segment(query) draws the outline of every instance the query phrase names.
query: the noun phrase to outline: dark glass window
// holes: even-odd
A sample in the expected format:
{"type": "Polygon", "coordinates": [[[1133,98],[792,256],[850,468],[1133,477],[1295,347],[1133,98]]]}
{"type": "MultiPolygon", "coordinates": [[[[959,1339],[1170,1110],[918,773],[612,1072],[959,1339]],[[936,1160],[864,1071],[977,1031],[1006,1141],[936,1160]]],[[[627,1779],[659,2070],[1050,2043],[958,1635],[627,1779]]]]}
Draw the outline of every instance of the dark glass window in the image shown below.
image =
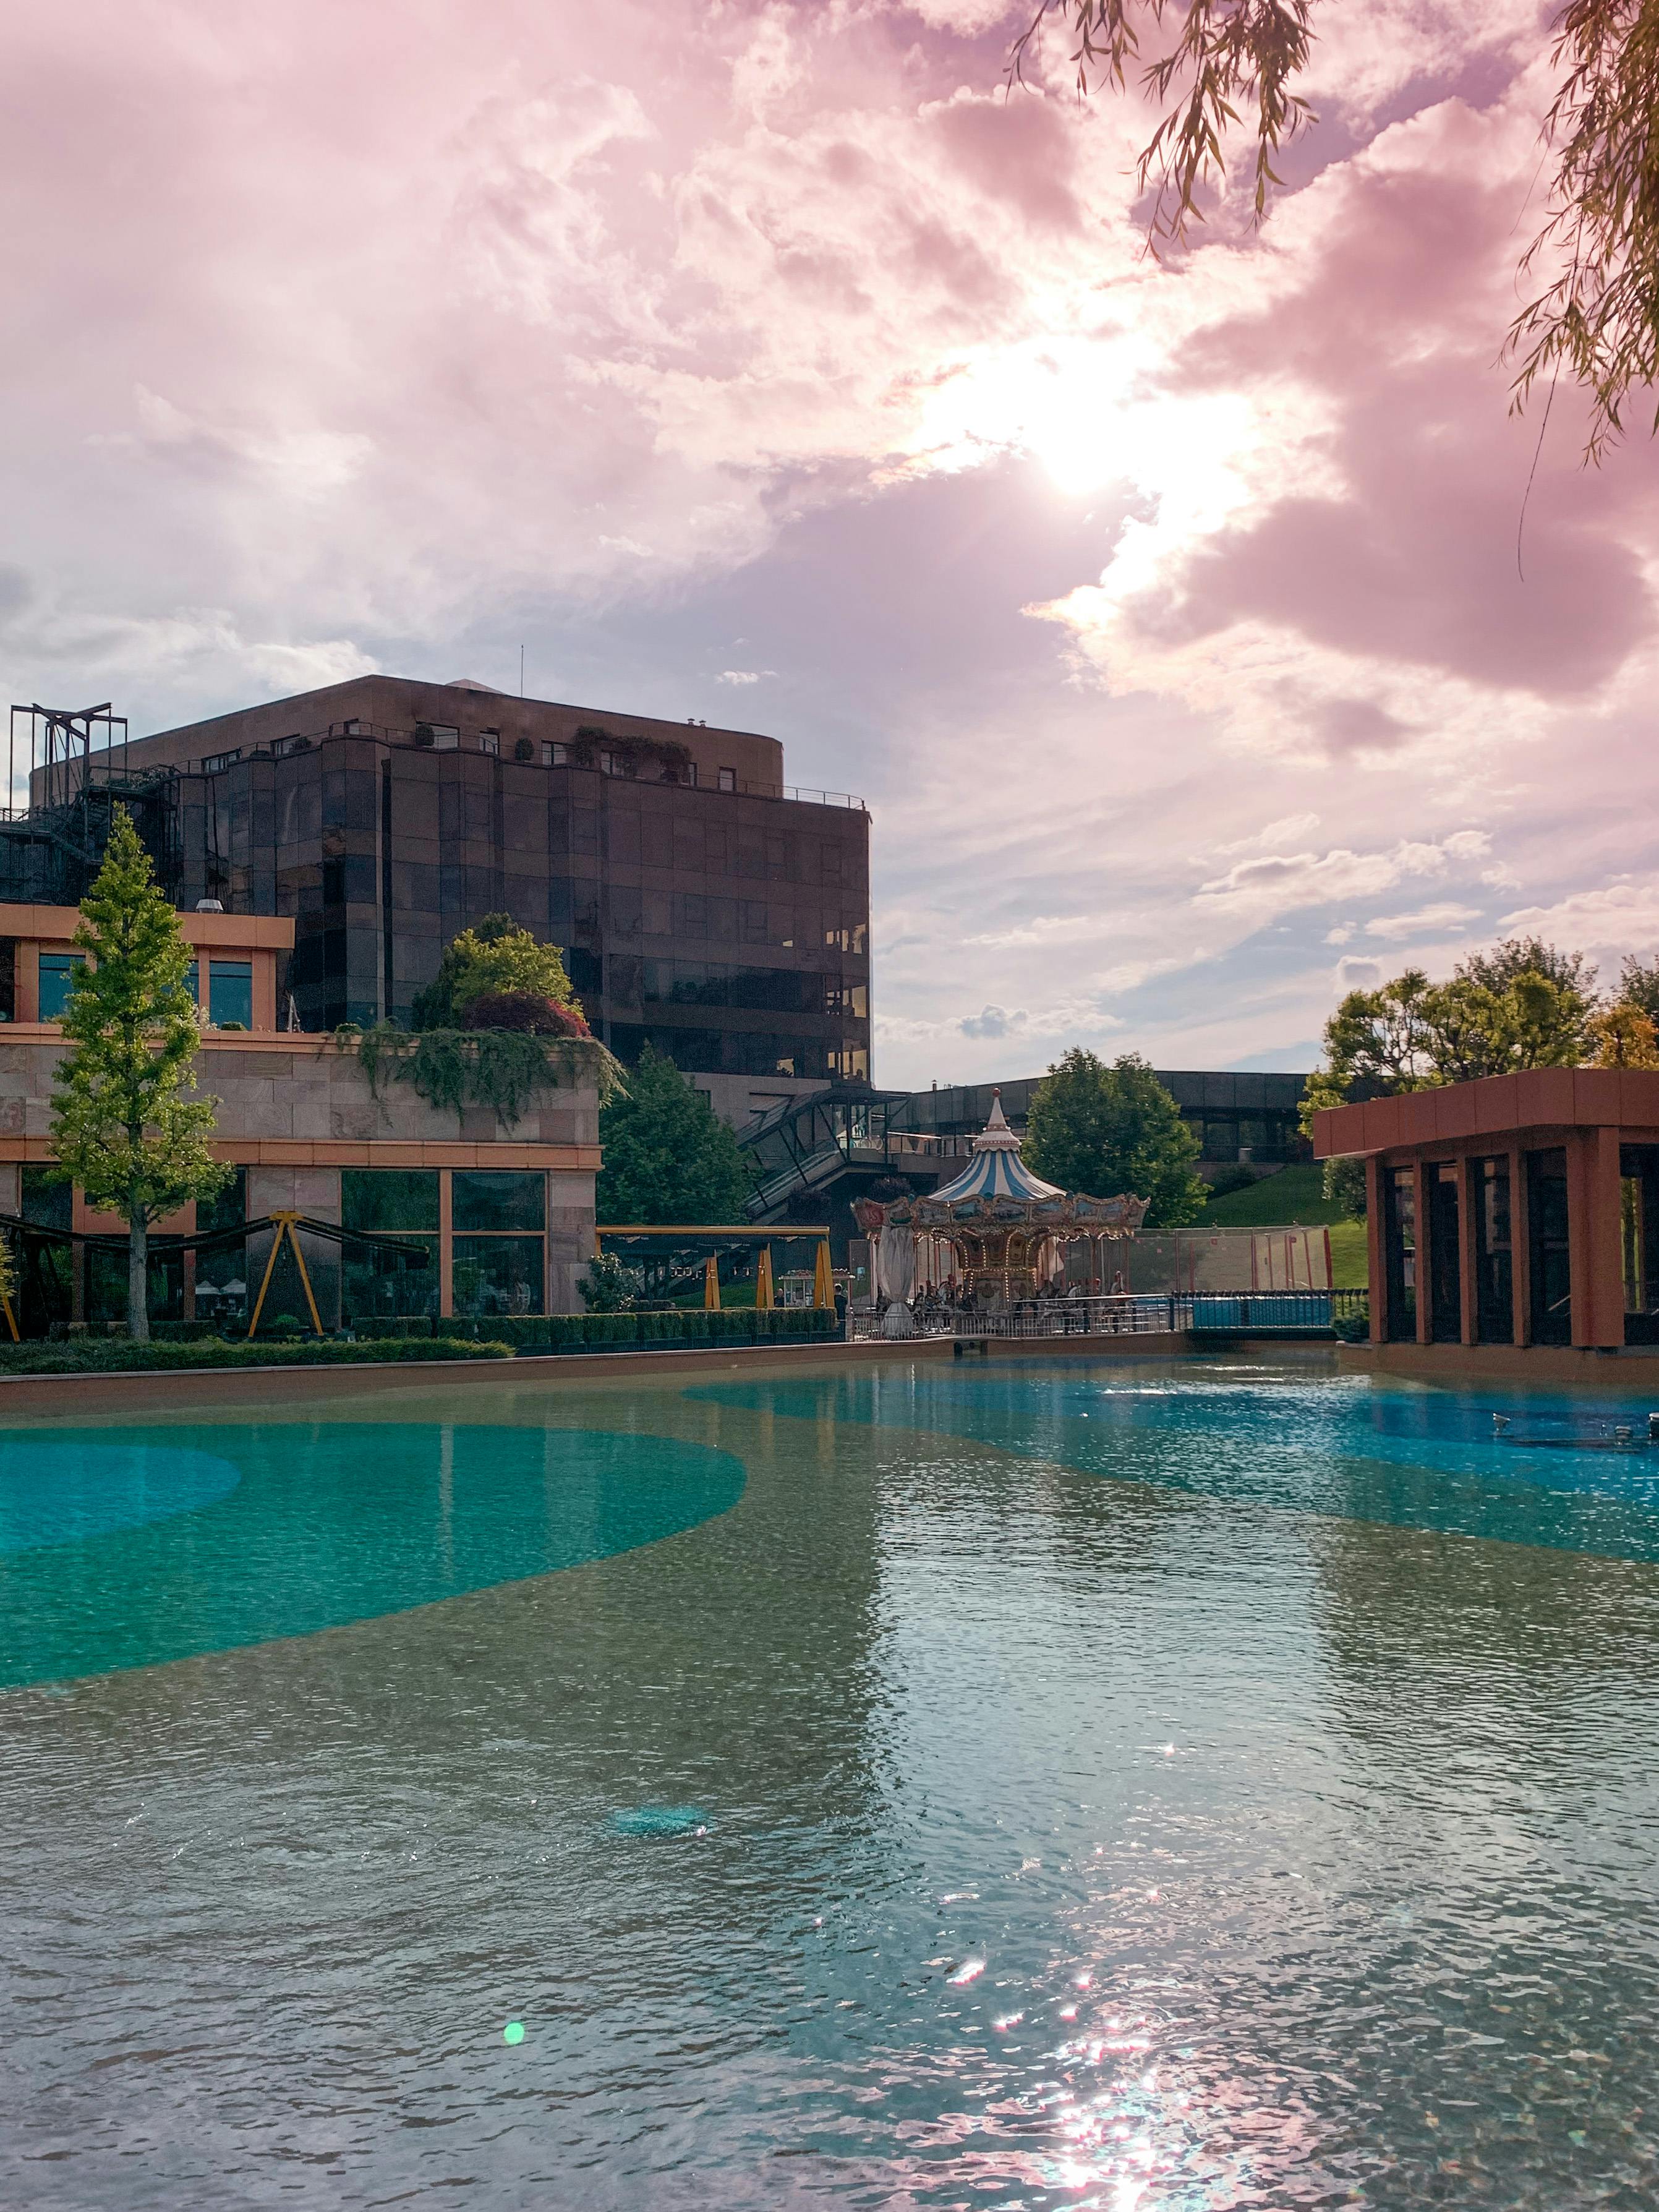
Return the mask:
{"type": "Polygon", "coordinates": [[[66,1231],[73,1226],[73,1190],[69,1182],[55,1180],[52,1170],[41,1166],[24,1164],[21,1170],[20,1211],[24,1220],[66,1231]]]}
{"type": "Polygon", "coordinates": [[[1659,1147],[1625,1146],[1620,1149],[1620,1221],[1623,1268],[1626,1342],[1632,1344],[1659,1343],[1659,1147]]]}
{"type": "Polygon", "coordinates": [[[349,1327],[367,1319],[408,1318],[437,1316],[441,1300],[441,1277],[436,1236],[401,1237],[405,1250],[393,1250],[386,1246],[347,1243],[342,1255],[342,1313],[349,1327]]]}
{"type": "Polygon", "coordinates": [[[437,1170],[346,1170],[342,1171],[342,1224],[344,1228],[380,1233],[434,1231],[439,1228],[439,1176],[437,1170]]]}
{"type": "Polygon", "coordinates": [[[455,1314],[467,1317],[540,1314],[544,1309],[544,1239],[540,1236],[458,1237],[453,1249],[453,1297],[455,1314]]]}
{"type": "Polygon", "coordinates": [[[228,962],[214,959],[210,962],[210,997],[209,1018],[212,1024],[222,1027],[233,1022],[251,1029],[252,1018],[252,962],[228,962]]]}
{"type": "Polygon", "coordinates": [[[1407,1168],[1384,1172],[1385,1227],[1385,1261],[1387,1271],[1389,1337],[1393,1340],[1414,1340],[1417,1331],[1417,1265],[1414,1170],[1407,1168]]]}
{"type": "Polygon", "coordinates": [[[240,1225],[246,1219],[246,1167],[236,1166],[227,1182],[211,1198],[197,1201],[196,1215],[197,1231],[199,1236],[210,1236],[240,1225]]]}
{"type": "Polygon", "coordinates": [[[40,1020],[58,1021],[66,1006],[74,977],[84,960],[84,953],[43,953],[40,955],[39,969],[40,1020]]]}
{"type": "Polygon", "coordinates": [[[737,781],[734,769],[721,766],[718,771],[718,788],[723,792],[735,792],[737,781]]]}
{"type": "Polygon", "coordinates": [[[409,1256],[381,1246],[347,1243],[342,1254],[342,1310],[349,1325],[367,1319],[410,1318],[437,1314],[440,1301],[439,1226],[439,1177],[437,1170],[346,1170],[342,1171],[342,1225],[346,1229],[398,1237],[409,1246],[409,1256]]]}
{"type": "Polygon", "coordinates": [[[1535,1343],[1569,1344],[1571,1340],[1571,1275],[1569,1249],[1569,1210],[1565,1149],[1555,1148],[1526,1155],[1530,1285],[1529,1334],[1535,1343]]]}
{"type": "Polygon", "coordinates": [[[1502,1157],[1481,1159],[1472,1164],[1476,1261],[1477,1334],[1481,1342],[1511,1343],[1514,1326],[1509,1161],[1502,1157]]]}
{"type": "MultiPolygon", "coordinates": [[[[246,1241],[239,1237],[234,1242],[196,1249],[195,1316],[204,1324],[230,1324],[246,1319],[248,1294],[246,1241]]],[[[239,1166],[214,1197],[196,1203],[197,1237],[204,1239],[240,1228],[246,1218],[246,1169],[239,1166]]]]}
{"type": "Polygon", "coordinates": [[[452,1216],[454,1231],[519,1231],[542,1232],[545,1228],[545,1175],[539,1171],[455,1171],[453,1181],[452,1216]]]}
{"type": "Polygon", "coordinates": [[[1462,1334],[1461,1243],[1459,1212],[1459,1169],[1456,1162],[1431,1163],[1426,1170],[1429,1214],[1429,1252],[1431,1337],[1435,1342],[1459,1342],[1462,1334]]]}

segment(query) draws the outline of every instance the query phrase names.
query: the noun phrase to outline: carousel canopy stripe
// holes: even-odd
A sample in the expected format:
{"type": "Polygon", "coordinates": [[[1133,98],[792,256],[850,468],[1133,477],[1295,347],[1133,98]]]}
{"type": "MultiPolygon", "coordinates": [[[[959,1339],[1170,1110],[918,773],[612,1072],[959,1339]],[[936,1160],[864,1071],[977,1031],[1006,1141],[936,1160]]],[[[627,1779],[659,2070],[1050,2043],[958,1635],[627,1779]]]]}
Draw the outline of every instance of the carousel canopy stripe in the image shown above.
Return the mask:
{"type": "Polygon", "coordinates": [[[973,1197],[951,1200],[942,1192],[898,1204],[889,1209],[888,1219],[924,1230],[959,1227],[983,1231],[1024,1227],[1061,1232],[1133,1234],[1142,1221],[1149,1202],[1127,1194],[1101,1200],[1082,1194],[1054,1193],[1053,1196],[1032,1200],[973,1197]]]}
{"type": "Polygon", "coordinates": [[[1037,1178],[1025,1167],[1016,1149],[987,1148],[976,1152],[963,1173],[930,1195],[929,1204],[947,1206],[966,1199],[1007,1199],[1023,1202],[1065,1195],[1060,1188],[1037,1178]]]}

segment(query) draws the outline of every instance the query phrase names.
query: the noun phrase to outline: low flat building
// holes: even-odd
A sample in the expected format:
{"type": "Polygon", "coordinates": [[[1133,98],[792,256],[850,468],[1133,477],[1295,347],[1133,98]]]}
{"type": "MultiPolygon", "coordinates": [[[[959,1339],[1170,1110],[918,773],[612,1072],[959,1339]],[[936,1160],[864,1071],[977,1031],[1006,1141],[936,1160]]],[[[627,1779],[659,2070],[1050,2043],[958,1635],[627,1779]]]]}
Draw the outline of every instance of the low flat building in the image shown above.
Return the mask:
{"type": "MultiPolygon", "coordinates": [[[[1157,1070],[1157,1079],[1170,1092],[1200,1145],[1200,1172],[1234,1163],[1271,1169],[1310,1158],[1310,1147],[1299,1127],[1300,1104],[1309,1076],[1298,1072],[1157,1070]]],[[[1032,1096],[1046,1077],[1041,1075],[991,1084],[945,1086],[910,1094],[909,1125],[931,1133],[969,1138],[985,1125],[994,1093],[1000,1093],[1004,1111],[1016,1128],[1024,1127],[1032,1096]]]]}
{"type": "Polygon", "coordinates": [[[1580,1372],[1609,1355],[1632,1352],[1659,1358],[1659,1071],[1552,1067],[1347,1105],[1315,1115],[1314,1147],[1317,1158],[1363,1158],[1367,1176],[1371,1363],[1420,1372],[1580,1372]]]}
{"type": "MultiPolygon", "coordinates": [[[[185,913],[179,925],[196,952],[195,985],[207,1022],[197,1066],[201,1091],[220,1100],[213,1150],[234,1172],[220,1195],[158,1224],[151,1284],[153,1318],[244,1322],[271,1245],[270,1229],[238,1237],[240,1224],[288,1210],[346,1231],[346,1241],[300,1235],[325,1327],[407,1316],[470,1320],[578,1310],[577,1278],[592,1251],[595,1174],[599,1164],[597,1088],[586,1081],[539,1093],[517,1127],[504,1129],[491,1109],[441,1110],[395,1079],[372,1088],[354,1047],[284,1030],[276,1018],[279,969],[292,948],[295,923],[287,918],[185,913]],[[225,1240],[199,1252],[181,1240],[210,1236],[225,1240]]],[[[125,1224],[89,1208],[82,1192],[52,1176],[52,1088],[64,1046],[58,1020],[79,954],[70,941],[80,918],[74,908],[0,905],[0,969],[10,981],[9,1020],[0,1030],[0,1215],[12,1237],[21,1273],[20,1322],[26,1334],[44,1335],[54,1322],[118,1321],[126,1315],[125,1257],[95,1240],[125,1237],[125,1224]]],[[[284,1255],[266,1312],[295,1312],[297,1273],[284,1255]]]]}

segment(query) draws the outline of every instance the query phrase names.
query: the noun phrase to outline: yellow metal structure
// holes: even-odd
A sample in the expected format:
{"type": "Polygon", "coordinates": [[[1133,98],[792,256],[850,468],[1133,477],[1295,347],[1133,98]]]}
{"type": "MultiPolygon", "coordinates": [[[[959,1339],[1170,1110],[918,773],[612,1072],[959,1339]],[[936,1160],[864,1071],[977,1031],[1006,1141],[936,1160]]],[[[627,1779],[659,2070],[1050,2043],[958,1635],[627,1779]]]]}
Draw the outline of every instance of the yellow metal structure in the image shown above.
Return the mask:
{"type": "Polygon", "coordinates": [[[324,1333],[307,1271],[298,1241],[295,1225],[301,1217],[295,1212],[274,1212],[269,1218],[277,1227],[247,1332],[250,1340],[256,1333],[277,1258],[286,1236],[293,1250],[315,1334],[320,1338],[324,1333]]]}

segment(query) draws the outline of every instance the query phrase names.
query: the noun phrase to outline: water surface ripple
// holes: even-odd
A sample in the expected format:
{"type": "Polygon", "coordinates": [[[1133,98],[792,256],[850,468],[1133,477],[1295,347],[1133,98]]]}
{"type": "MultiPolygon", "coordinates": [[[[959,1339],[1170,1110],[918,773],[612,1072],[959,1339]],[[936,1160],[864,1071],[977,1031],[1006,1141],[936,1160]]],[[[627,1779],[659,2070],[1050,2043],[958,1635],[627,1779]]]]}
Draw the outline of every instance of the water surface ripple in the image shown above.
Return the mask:
{"type": "MultiPolygon", "coordinates": [[[[743,1473],[726,1509],[453,1597],[268,1643],[12,1690],[2,1698],[0,2202],[34,2207],[992,2207],[1155,2212],[1446,2203],[1558,2212],[1659,2202],[1659,1897],[1652,1856],[1659,1730],[1659,1590],[1645,1459],[1492,1461],[1481,1401],[1355,1385],[1308,1370],[1029,1367],[959,1376],[894,1363],[872,1377],[782,1376],[757,1389],[504,1387],[490,1402],[497,1512],[512,1520],[574,1436],[617,1437],[592,1508],[620,1511],[636,1443],[724,1455],[743,1473]]],[[[377,1466],[398,1429],[421,1522],[467,1428],[436,1392],[327,1408],[377,1466]]],[[[84,1603],[123,1615],[122,1547],[191,1528],[191,1572],[212,1585],[216,1530],[252,1510],[237,1489],[148,1526],[72,1538],[84,1603]]],[[[210,1413],[166,1425],[178,1448],[237,1462],[236,1422],[210,1413]]],[[[343,1538],[305,1552],[323,1586],[357,1572],[343,1538]]]]}

